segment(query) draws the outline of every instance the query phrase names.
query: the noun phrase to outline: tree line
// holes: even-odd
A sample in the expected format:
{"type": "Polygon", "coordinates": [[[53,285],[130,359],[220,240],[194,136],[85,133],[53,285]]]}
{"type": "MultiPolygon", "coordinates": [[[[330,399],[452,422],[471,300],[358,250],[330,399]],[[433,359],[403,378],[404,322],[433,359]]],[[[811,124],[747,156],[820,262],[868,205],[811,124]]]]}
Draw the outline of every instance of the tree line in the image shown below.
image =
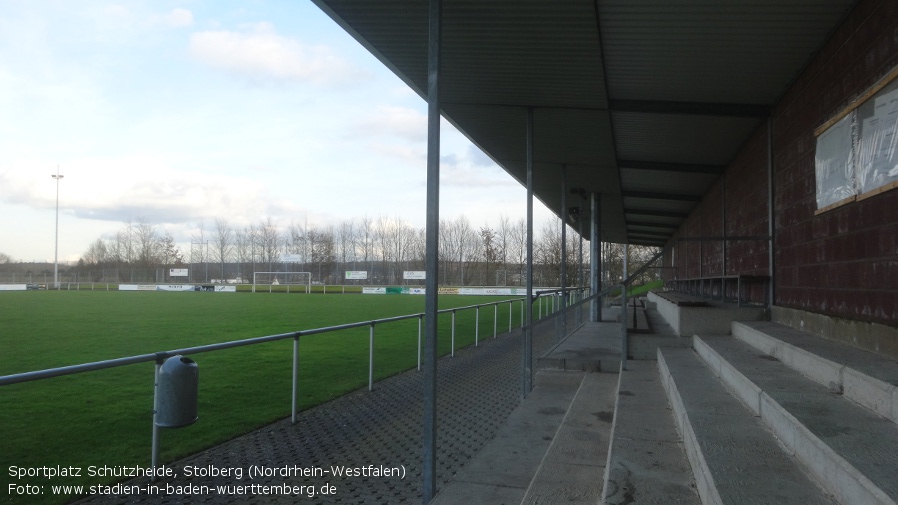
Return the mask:
{"type": "MultiPolygon", "coordinates": [[[[398,217],[367,217],[345,220],[336,225],[322,226],[303,220],[281,225],[270,218],[242,227],[233,226],[225,218],[216,218],[209,227],[204,223],[197,224],[188,244],[178,246],[172,236],[143,218],[127,222],[115,234],[95,239],[74,266],[69,266],[65,274],[74,268],[80,280],[129,282],[171,282],[167,272],[172,268],[187,268],[191,278],[177,280],[192,282],[253,282],[253,272],[310,272],[313,282],[325,284],[363,283],[381,285],[404,284],[403,271],[425,269],[425,229],[413,227],[398,217]],[[346,281],[346,270],[369,272],[366,281],[346,281]]],[[[499,216],[495,225],[474,226],[465,215],[441,221],[439,231],[439,281],[440,285],[519,286],[525,283],[527,225],[525,220],[499,216]]],[[[562,226],[560,219],[551,218],[535,230],[533,253],[534,281],[539,286],[561,286],[562,226]]],[[[589,252],[588,241],[582,246],[582,264],[579,236],[568,226],[567,237],[567,285],[588,284],[589,252]]],[[[623,246],[608,243],[603,251],[608,279],[619,279],[623,246]]],[[[638,263],[653,254],[652,248],[630,247],[631,262],[638,263]]]]}

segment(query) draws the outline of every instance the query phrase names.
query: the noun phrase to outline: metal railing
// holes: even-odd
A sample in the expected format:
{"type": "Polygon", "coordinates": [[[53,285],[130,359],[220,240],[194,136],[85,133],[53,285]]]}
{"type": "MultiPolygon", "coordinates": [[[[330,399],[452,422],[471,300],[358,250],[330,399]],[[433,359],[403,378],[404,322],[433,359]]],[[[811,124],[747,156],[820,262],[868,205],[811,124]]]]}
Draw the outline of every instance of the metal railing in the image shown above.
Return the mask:
{"type": "MultiPolygon", "coordinates": [[[[151,463],[153,467],[158,467],[159,443],[159,428],[156,423],[156,412],[159,370],[165,360],[174,356],[195,354],[290,339],[294,339],[292,355],[293,363],[292,374],[291,422],[295,424],[297,420],[299,386],[298,382],[299,368],[299,342],[301,337],[358,328],[369,327],[369,354],[368,391],[373,390],[374,378],[374,359],[375,329],[377,325],[405,320],[418,319],[417,332],[417,369],[421,370],[422,340],[422,324],[424,313],[412,314],[278,334],[212,344],[189,347],[48,369],[0,376],[0,386],[34,381],[148,362],[155,362],[154,383],[154,408],[151,463]]],[[[443,309],[437,314],[451,314],[451,340],[450,355],[455,357],[456,345],[456,314],[460,311],[475,310],[475,347],[480,344],[480,313],[482,308],[493,306],[493,339],[498,337],[498,305],[509,304],[508,333],[513,329],[513,308],[515,303],[521,303],[521,328],[524,326],[524,304],[527,298],[515,298],[481,304],[443,309]]]]}

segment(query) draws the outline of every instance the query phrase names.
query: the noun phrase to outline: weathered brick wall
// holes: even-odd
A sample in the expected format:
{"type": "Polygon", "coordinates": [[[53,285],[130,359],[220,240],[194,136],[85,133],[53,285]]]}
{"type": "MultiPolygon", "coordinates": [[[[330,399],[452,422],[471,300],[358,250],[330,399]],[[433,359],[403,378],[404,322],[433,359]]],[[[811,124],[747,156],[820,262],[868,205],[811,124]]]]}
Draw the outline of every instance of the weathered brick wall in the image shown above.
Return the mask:
{"type": "Polygon", "coordinates": [[[816,147],[814,130],[874,84],[898,64],[898,1],[861,1],[783,98],[775,112],[774,143],[776,238],[776,303],[783,306],[843,317],[898,325],[898,250],[895,239],[898,228],[898,190],[843,206],[816,216],[814,155],[816,147]]]}
{"type": "MultiPolygon", "coordinates": [[[[898,325],[898,189],[816,215],[814,154],[817,142],[813,131],[898,65],[898,3],[893,0],[861,0],[775,107],[773,119],[775,234],[775,304],[840,317],[898,325]]],[[[705,235],[716,235],[721,228],[717,217],[721,194],[726,202],[726,235],[754,236],[767,234],[767,181],[768,133],[766,122],[758,130],[727,170],[725,181],[713,186],[677,233],[696,237],[700,228],[705,235]]],[[[767,241],[728,242],[726,250],[726,274],[764,274],[768,272],[767,241]]],[[[684,264],[690,276],[697,275],[700,250],[703,273],[708,276],[720,270],[719,247],[707,242],[701,250],[698,245],[690,245],[688,258],[678,258],[684,278],[684,264]]]]}

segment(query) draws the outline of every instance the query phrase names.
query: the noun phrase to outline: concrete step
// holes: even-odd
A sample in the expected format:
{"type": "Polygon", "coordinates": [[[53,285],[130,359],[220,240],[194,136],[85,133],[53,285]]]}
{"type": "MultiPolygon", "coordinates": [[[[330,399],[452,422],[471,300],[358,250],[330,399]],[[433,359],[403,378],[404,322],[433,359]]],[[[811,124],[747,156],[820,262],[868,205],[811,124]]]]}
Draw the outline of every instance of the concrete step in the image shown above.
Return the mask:
{"type": "Polygon", "coordinates": [[[658,347],[692,347],[692,338],[679,337],[661,316],[652,302],[646,302],[645,314],[649,325],[652,329],[651,333],[644,334],[628,332],[628,356],[635,360],[656,360],[658,347]]]}
{"type": "Polygon", "coordinates": [[[698,505],[700,501],[695,486],[695,482],[660,376],[656,361],[633,361],[628,364],[628,369],[620,373],[611,444],[604,480],[603,503],[607,505],[621,505],[633,503],[665,505],[669,504],[698,505]]]}
{"type": "Polygon", "coordinates": [[[894,450],[898,445],[898,427],[888,419],[844,397],[829,387],[810,379],[771,356],[739,340],[726,336],[695,336],[694,343],[696,351],[754,414],[759,416],[782,442],[842,504],[896,504],[898,497],[898,453],[894,450]]]}
{"type": "Polygon", "coordinates": [[[667,390],[689,461],[695,475],[698,492],[704,504],[732,504],[755,503],[782,504],[791,503],[832,505],[835,501],[818,484],[809,478],[803,466],[783,450],[779,440],[742,403],[729,392],[692,349],[658,348],[658,364],[662,380],[667,390]]]}
{"type": "Polygon", "coordinates": [[[489,442],[462,468],[447,485],[441,488],[431,504],[440,505],[491,503],[517,504],[521,502],[583,382],[584,373],[544,371],[537,373],[534,380],[534,389],[511,414],[505,424],[489,442]]]}
{"type": "Polygon", "coordinates": [[[846,397],[898,423],[898,361],[842,343],[828,340],[777,323],[767,322],[735,322],[732,329],[734,336],[797,370],[808,377],[836,391],[842,391],[846,397]]]}
{"type": "Polygon", "coordinates": [[[611,325],[605,323],[587,322],[567,338],[538,358],[536,366],[538,370],[555,370],[618,373],[620,366],[620,335],[619,326],[611,325]]]}
{"type": "MultiPolygon", "coordinates": [[[[634,333],[652,333],[652,328],[650,322],[646,315],[646,309],[641,304],[635,306],[631,304],[628,304],[627,311],[627,319],[628,331],[634,333]]],[[[620,322],[620,315],[617,315],[617,321],[620,322]]]]}
{"type": "Polygon", "coordinates": [[[767,319],[767,312],[765,308],[749,307],[740,307],[735,304],[716,302],[709,302],[703,306],[682,306],[662,296],[667,293],[650,292],[648,296],[650,301],[656,304],[658,311],[664,319],[673,329],[676,335],[690,338],[695,334],[730,334],[732,321],[751,321],[767,319]]]}
{"type": "Polygon", "coordinates": [[[521,503],[530,505],[539,504],[596,504],[602,496],[602,476],[605,471],[616,394],[617,376],[609,374],[587,373],[534,477],[531,482],[521,503]]]}

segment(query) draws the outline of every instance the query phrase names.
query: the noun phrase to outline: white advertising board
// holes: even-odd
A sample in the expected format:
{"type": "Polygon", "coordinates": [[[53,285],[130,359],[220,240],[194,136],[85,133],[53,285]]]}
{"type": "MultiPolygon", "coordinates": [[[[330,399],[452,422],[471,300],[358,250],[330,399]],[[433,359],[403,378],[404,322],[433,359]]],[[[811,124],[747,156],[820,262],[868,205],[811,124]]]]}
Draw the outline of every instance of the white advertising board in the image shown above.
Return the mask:
{"type": "Polygon", "coordinates": [[[171,270],[170,268],[169,276],[174,277],[187,277],[188,275],[188,269],[180,269],[172,268],[171,270]]]}
{"type": "Polygon", "coordinates": [[[350,280],[367,280],[368,276],[368,271],[345,271],[345,279],[350,280]]]}
{"type": "Polygon", "coordinates": [[[25,284],[0,284],[0,291],[5,290],[25,290],[27,289],[27,285],[25,284]]]}
{"type": "Polygon", "coordinates": [[[485,295],[508,296],[526,295],[526,289],[522,288],[512,288],[500,287],[498,288],[482,287],[476,288],[459,288],[459,294],[464,295],[474,295],[481,296],[485,295]]]}
{"type": "Polygon", "coordinates": [[[403,278],[406,280],[422,280],[426,279],[426,271],[403,271],[403,278]]]}
{"type": "Polygon", "coordinates": [[[162,291],[192,291],[195,289],[193,285],[186,284],[182,285],[159,285],[155,286],[155,290],[162,291]]]}
{"type": "Polygon", "coordinates": [[[282,254],[281,257],[281,262],[288,263],[297,263],[301,262],[301,256],[298,254],[282,254]]]}
{"type": "Polygon", "coordinates": [[[386,294],[386,288],[384,287],[363,287],[362,289],[362,293],[365,294],[386,294]]]}
{"type": "Polygon", "coordinates": [[[202,286],[198,286],[189,284],[177,285],[134,284],[119,284],[118,291],[158,291],[181,292],[198,291],[231,292],[237,292],[236,286],[227,286],[215,285],[214,289],[205,289],[214,287],[210,285],[202,286]]]}

